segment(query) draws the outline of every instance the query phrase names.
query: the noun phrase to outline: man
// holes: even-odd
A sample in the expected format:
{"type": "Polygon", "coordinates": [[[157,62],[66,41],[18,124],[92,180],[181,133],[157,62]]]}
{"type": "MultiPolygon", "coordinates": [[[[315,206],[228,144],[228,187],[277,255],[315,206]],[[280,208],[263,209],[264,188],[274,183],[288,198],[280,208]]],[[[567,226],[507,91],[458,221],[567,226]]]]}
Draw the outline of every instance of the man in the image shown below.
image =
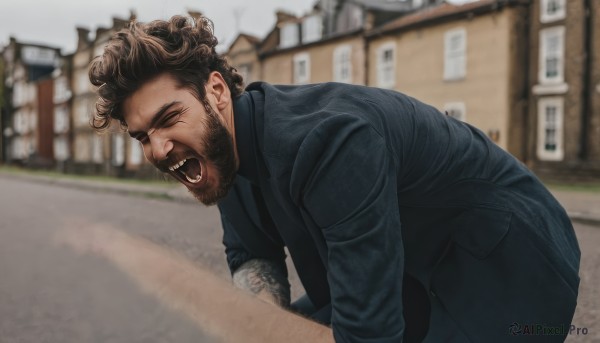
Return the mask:
{"type": "MultiPolygon", "coordinates": [[[[532,324],[551,328],[570,325],[576,304],[580,253],[573,229],[563,209],[531,172],[475,128],[455,120],[414,99],[392,91],[338,84],[283,86],[255,83],[243,91],[241,77],[215,51],[216,42],[210,21],[174,17],[167,21],[156,21],[145,25],[137,23],[113,36],[103,55],[91,62],[90,81],[100,89],[94,126],[98,129],[109,127],[112,118],[118,120],[142,144],[147,160],[185,185],[203,203],[220,205],[227,257],[235,284],[331,326],[336,342],[504,342],[521,333],[517,328],[532,324]],[[308,296],[290,305],[284,247],[287,247],[308,296]]],[[[529,335],[528,341],[563,341],[563,331],[556,336],[529,335]]]]}

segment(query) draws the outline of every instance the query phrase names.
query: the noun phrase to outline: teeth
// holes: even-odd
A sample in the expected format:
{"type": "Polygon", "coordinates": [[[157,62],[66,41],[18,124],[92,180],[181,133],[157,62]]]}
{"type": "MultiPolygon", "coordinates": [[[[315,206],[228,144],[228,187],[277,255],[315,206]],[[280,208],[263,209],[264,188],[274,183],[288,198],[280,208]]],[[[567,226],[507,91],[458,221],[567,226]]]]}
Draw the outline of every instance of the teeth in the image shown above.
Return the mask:
{"type": "Polygon", "coordinates": [[[202,175],[200,174],[198,175],[197,175],[195,179],[191,179],[189,176],[185,175],[187,180],[192,183],[195,183],[193,184],[200,182],[202,179],[202,175]]]}
{"type": "Polygon", "coordinates": [[[174,165],[168,168],[170,171],[174,171],[176,170],[184,164],[187,160],[188,159],[184,159],[174,165]]]}

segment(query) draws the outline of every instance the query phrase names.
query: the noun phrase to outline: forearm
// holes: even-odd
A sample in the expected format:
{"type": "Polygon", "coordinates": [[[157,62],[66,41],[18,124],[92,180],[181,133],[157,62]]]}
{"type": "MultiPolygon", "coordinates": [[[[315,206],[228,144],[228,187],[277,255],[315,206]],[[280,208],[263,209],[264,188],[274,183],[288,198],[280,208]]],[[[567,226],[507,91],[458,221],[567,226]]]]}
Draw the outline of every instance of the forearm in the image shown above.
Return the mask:
{"type": "Polygon", "coordinates": [[[255,295],[261,299],[278,305],[284,308],[289,308],[290,304],[290,285],[284,271],[274,262],[264,259],[253,259],[241,265],[233,274],[233,282],[236,287],[255,295]]]}

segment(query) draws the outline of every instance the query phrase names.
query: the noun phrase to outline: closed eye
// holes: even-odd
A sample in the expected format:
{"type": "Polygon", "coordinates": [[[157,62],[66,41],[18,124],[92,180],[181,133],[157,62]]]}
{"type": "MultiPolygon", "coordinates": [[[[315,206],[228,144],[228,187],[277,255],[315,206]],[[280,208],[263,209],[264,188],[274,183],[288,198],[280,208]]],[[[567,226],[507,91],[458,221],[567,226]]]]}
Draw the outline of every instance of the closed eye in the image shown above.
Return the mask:
{"type": "Polygon", "coordinates": [[[186,109],[170,112],[166,115],[164,117],[159,123],[159,127],[169,127],[179,122],[179,117],[180,119],[181,115],[187,111],[187,107],[186,109]]]}

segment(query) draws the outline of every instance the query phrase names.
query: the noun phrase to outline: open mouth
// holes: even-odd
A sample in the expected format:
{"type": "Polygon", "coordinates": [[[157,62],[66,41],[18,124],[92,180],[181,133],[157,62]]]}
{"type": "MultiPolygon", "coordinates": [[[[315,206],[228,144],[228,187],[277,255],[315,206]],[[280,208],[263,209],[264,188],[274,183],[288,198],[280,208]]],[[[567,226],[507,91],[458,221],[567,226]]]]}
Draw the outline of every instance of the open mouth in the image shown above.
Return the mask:
{"type": "Polygon", "coordinates": [[[204,178],[202,165],[199,159],[192,157],[188,158],[185,158],[174,164],[168,168],[172,173],[187,181],[192,184],[197,184],[201,182],[204,178]]]}

